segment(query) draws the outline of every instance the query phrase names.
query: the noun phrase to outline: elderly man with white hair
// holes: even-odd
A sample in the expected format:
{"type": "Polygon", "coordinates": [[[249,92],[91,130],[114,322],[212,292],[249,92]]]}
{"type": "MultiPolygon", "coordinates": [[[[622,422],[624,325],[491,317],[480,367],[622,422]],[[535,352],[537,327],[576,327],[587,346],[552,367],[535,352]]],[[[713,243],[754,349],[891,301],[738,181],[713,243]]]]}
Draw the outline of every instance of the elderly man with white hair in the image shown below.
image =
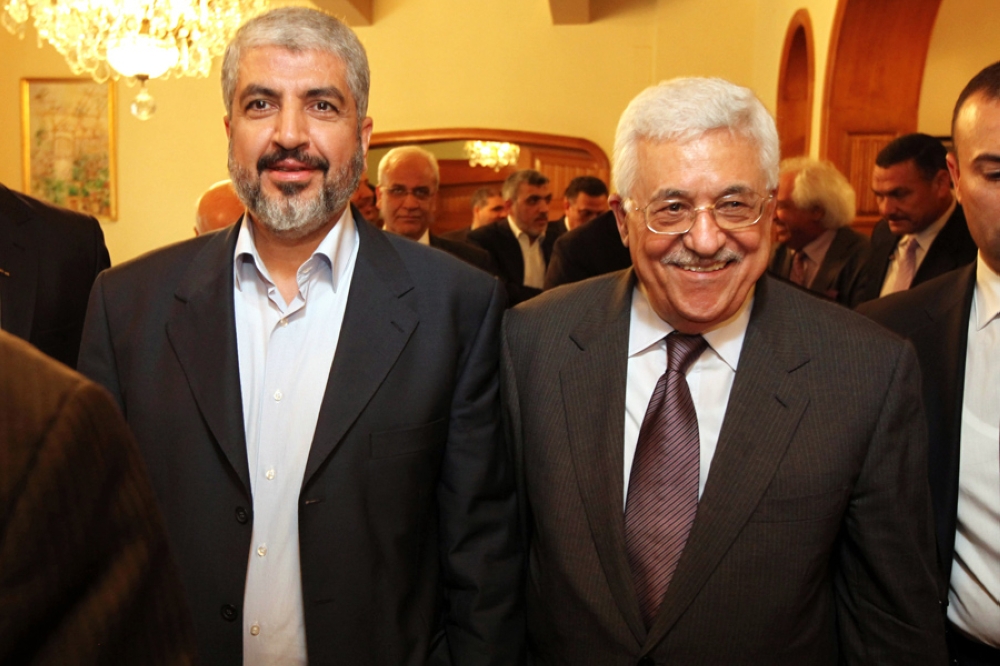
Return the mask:
{"type": "Polygon", "coordinates": [[[855,211],[855,193],[851,185],[832,163],[805,157],[797,157],[781,161],[775,220],[775,239],[777,243],[769,268],[771,273],[843,304],[847,304],[852,286],[867,256],[869,243],[866,237],[850,228],[855,211]]]}
{"type": "Polygon", "coordinates": [[[431,226],[435,220],[440,174],[438,162],[433,153],[417,146],[401,146],[389,150],[381,159],[378,166],[378,204],[384,224],[384,230],[444,251],[484,271],[494,272],[492,261],[487,251],[462,241],[447,239],[431,233],[431,226]]]}
{"type": "Polygon", "coordinates": [[[529,557],[526,605],[530,648],[535,664],[944,664],[945,650],[926,474],[927,445],[913,348],[855,314],[766,275],[778,174],[778,140],[773,120],[751,91],[719,79],[683,78],[650,87],[633,100],[622,116],[615,139],[613,209],[634,267],[552,290],[508,312],[504,325],[502,363],[506,426],[517,463],[529,557]]]}

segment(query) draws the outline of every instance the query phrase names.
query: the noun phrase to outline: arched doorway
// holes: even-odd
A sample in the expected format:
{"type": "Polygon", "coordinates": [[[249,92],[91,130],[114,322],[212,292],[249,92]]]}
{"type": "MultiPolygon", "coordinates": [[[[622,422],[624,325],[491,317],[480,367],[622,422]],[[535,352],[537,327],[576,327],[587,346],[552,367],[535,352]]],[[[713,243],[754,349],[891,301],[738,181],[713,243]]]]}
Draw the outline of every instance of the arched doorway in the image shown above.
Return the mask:
{"type": "Polygon", "coordinates": [[[916,131],[920,92],[928,48],[941,0],[840,0],[832,31],[824,97],[820,153],[845,173],[858,194],[858,227],[870,228],[877,219],[877,208],[870,190],[870,172],[876,153],[897,135],[916,131]]]}
{"type": "Polygon", "coordinates": [[[813,103],[814,75],[814,43],[811,23],[807,9],[799,9],[792,18],[787,29],[783,47],[779,77],[776,116],[782,158],[809,154],[813,103]]]}

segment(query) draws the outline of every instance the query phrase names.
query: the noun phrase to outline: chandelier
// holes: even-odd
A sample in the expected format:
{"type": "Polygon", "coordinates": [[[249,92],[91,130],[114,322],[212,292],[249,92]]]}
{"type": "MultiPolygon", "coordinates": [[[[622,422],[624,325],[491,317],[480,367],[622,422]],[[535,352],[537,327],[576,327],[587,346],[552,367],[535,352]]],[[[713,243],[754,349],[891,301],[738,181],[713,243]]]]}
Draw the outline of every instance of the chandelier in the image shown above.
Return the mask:
{"type": "Polygon", "coordinates": [[[144,86],[148,79],[176,76],[208,77],[213,58],[221,54],[241,23],[266,9],[267,0],[6,0],[0,20],[9,31],[23,38],[28,19],[33,18],[40,46],[46,40],[65,58],[74,74],[88,74],[100,83],[123,76],[140,81],[141,88],[132,107],[132,113],[141,119],[147,119],[155,110],[155,103],[144,86]]]}
{"type": "Polygon", "coordinates": [[[492,168],[497,171],[503,168],[517,163],[521,148],[516,144],[504,142],[482,141],[465,141],[464,150],[471,166],[482,166],[492,168]]]}

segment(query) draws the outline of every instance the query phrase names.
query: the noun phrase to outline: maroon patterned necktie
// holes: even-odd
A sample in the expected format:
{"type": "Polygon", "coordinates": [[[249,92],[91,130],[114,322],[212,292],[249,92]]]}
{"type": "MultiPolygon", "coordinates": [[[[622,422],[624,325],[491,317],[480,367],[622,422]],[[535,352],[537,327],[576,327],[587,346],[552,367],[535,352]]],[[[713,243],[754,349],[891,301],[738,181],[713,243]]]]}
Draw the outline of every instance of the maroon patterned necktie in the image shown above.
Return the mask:
{"type": "Polygon", "coordinates": [[[697,511],[700,461],[700,447],[697,417],[684,373],[708,346],[700,335],[686,335],[675,332],[667,336],[668,368],[657,382],[641,427],[629,482],[625,513],[625,533],[628,558],[639,603],[647,629],[652,624],[686,543],[697,511]]]}

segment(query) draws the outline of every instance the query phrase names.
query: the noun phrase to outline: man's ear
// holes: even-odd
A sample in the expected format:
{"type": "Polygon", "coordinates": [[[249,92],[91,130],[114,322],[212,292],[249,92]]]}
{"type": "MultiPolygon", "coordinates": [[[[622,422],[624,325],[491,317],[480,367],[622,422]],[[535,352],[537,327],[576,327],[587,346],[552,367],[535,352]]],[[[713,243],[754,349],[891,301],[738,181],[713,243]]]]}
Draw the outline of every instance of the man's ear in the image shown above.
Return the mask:
{"type": "Polygon", "coordinates": [[[954,152],[949,152],[946,157],[946,160],[951,181],[954,185],[954,190],[955,196],[959,203],[961,203],[961,198],[959,184],[961,176],[959,164],[957,156],[954,152]]]}
{"type": "Polygon", "coordinates": [[[622,242],[625,247],[629,247],[629,239],[627,219],[627,211],[625,205],[625,200],[621,198],[618,194],[613,194],[609,199],[609,205],[615,216],[618,229],[622,242]]]}
{"type": "Polygon", "coordinates": [[[224,115],[223,118],[227,139],[231,139],[230,117],[228,115],[224,115]]]}

